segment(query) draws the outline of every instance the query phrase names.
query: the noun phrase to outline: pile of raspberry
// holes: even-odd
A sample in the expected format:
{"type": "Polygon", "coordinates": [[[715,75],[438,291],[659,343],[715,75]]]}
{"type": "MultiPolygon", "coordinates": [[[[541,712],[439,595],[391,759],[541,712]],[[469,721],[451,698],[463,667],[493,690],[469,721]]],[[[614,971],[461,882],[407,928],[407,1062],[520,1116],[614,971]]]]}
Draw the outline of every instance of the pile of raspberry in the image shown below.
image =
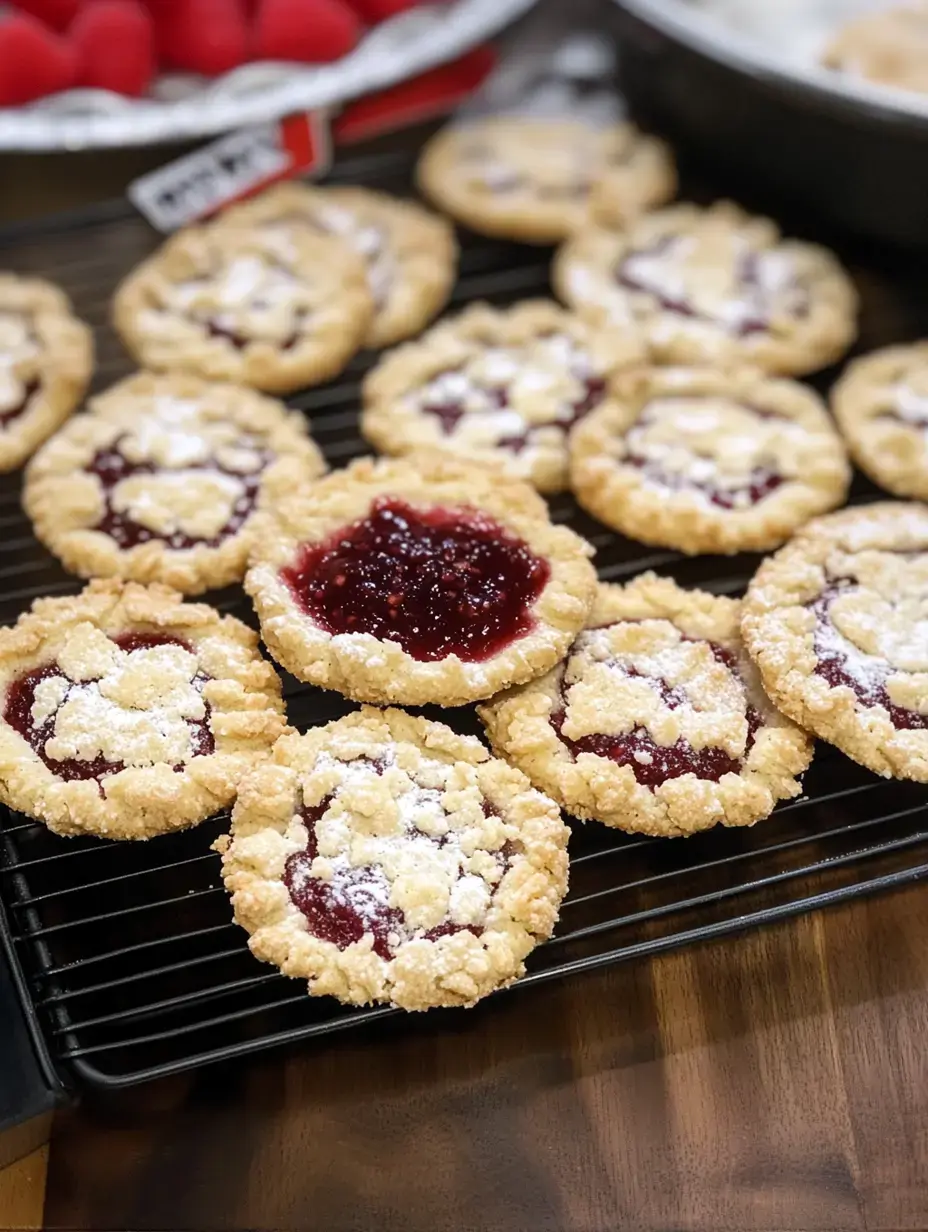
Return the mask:
{"type": "Polygon", "coordinates": [[[262,60],[321,63],[339,59],[352,50],[367,28],[414,6],[423,0],[11,0],[12,6],[0,12],[0,106],[17,106],[70,88],[98,88],[133,97],[145,96],[158,73],[174,71],[217,77],[248,61],[262,60]]]}

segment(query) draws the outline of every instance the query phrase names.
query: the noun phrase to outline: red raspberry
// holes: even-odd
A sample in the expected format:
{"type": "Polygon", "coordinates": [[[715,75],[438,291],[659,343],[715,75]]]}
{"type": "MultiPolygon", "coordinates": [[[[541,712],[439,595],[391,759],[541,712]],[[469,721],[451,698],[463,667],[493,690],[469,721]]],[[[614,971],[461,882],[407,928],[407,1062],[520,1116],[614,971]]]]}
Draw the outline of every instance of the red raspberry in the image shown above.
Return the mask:
{"type": "Polygon", "coordinates": [[[81,5],[81,0],[12,0],[15,7],[37,18],[57,31],[64,31],[76,15],[81,5]]]}
{"type": "Polygon", "coordinates": [[[419,6],[424,0],[348,0],[348,2],[366,24],[375,25],[409,9],[419,6]]]}
{"type": "Polygon", "coordinates": [[[16,106],[69,88],[74,82],[76,67],[76,55],[62,38],[43,24],[27,14],[13,13],[0,19],[0,106],[16,106]]]}
{"type": "Polygon", "coordinates": [[[341,0],[260,0],[254,26],[254,58],[259,59],[315,63],[333,61],[346,55],[356,46],[361,34],[361,25],[355,13],[341,0]]]}
{"type": "Polygon", "coordinates": [[[242,0],[162,0],[149,0],[155,20],[158,49],[164,62],[175,69],[211,76],[218,76],[242,64],[247,57],[248,32],[242,0]]]}
{"type": "Polygon", "coordinates": [[[78,56],[77,85],[110,90],[128,96],[140,96],[146,93],[155,72],[154,25],[150,14],[135,0],[93,0],[81,10],[70,29],[70,40],[78,56]]]}

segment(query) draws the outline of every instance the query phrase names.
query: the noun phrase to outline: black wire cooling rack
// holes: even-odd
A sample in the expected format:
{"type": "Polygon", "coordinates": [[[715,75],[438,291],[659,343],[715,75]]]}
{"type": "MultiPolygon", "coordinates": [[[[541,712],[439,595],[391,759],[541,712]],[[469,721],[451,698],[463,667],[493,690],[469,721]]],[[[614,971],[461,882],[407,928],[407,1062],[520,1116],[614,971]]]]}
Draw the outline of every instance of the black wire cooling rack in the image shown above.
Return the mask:
{"type": "MultiPolygon", "coordinates": [[[[249,955],[243,932],[234,926],[211,843],[228,823],[224,815],[188,832],[139,844],[58,838],[25,817],[0,811],[0,932],[23,993],[39,1054],[69,1077],[98,1086],[125,1086],[219,1060],[380,1020],[395,1010],[348,1010],[329,998],[307,998],[302,983],[287,980],[249,955]]],[[[520,987],[717,936],[913,880],[928,873],[928,793],[923,786],[880,780],[821,745],[802,796],[750,831],[716,831],[684,842],[627,837],[595,825],[576,827],[571,842],[571,888],[555,938],[535,951],[520,987]]],[[[53,276],[72,297],[81,316],[95,326],[98,348],[97,387],[106,386],[130,368],[107,322],[109,296],[118,279],[157,242],[149,227],[120,204],[0,234],[0,267],[53,276]]],[[[739,593],[757,564],[754,557],[689,559],[643,548],[597,526],[566,497],[552,501],[553,518],[570,524],[594,544],[601,578],[618,582],[648,567],[718,593],[739,593]]],[[[36,542],[20,508],[18,480],[10,477],[0,487],[0,622],[9,623],[38,595],[71,593],[79,587],[36,542]]],[[[461,272],[452,309],[481,297],[501,304],[548,292],[548,252],[464,236],[461,272]]],[[[357,432],[358,384],[373,357],[362,354],[339,381],[291,400],[311,418],[316,438],[334,467],[365,451],[357,432]]],[[[324,722],[351,709],[343,700],[287,678],[285,688],[291,721],[301,729],[324,722]]],[[[408,192],[407,159],[389,155],[342,164],[335,177],[408,192]]],[[[236,588],[213,597],[220,608],[252,621],[243,593],[236,588]]],[[[434,713],[464,732],[479,728],[471,710],[434,713]]],[[[853,499],[866,500],[874,491],[860,483],[853,499]]],[[[888,306],[875,297],[885,333],[888,306]]]]}

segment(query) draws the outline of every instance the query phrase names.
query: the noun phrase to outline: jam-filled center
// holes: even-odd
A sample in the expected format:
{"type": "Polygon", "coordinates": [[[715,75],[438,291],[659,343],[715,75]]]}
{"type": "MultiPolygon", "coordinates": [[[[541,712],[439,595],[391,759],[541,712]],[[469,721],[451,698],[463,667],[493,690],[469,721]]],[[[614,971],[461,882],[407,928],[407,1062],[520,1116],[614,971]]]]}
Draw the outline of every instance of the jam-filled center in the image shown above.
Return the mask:
{"type": "Polygon", "coordinates": [[[539,431],[554,429],[563,437],[605,398],[606,380],[595,368],[589,355],[564,335],[551,334],[528,348],[489,347],[465,365],[439,373],[419,393],[416,400],[422,412],[437,419],[443,434],[472,445],[505,448],[517,454],[537,443],[539,431]]]}
{"type": "MultiPolygon", "coordinates": [[[[307,834],[305,847],[288,857],[283,877],[292,901],[302,914],[310,934],[343,949],[369,938],[372,950],[388,962],[402,944],[411,940],[435,940],[467,931],[478,936],[484,929],[495,892],[518,847],[497,832],[493,850],[475,848],[474,833],[453,827],[442,803],[442,790],[410,784],[398,797],[385,794],[382,812],[397,817],[393,825],[384,824],[379,832],[364,828],[345,838],[358,814],[352,812],[352,798],[366,791],[364,780],[381,780],[392,773],[390,758],[360,759],[347,765],[342,785],[314,806],[301,805],[297,811],[307,834]]],[[[498,820],[492,805],[478,795],[479,822],[489,823],[491,833],[498,820]]]]}
{"type": "Polygon", "coordinates": [[[918,682],[928,673],[928,594],[896,598],[878,593],[851,577],[833,578],[819,596],[808,605],[815,617],[814,646],[816,657],[815,672],[832,687],[849,687],[863,706],[885,708],[894,727],[901,730],[928,729],[928,715],[916,708],[924,693],[918,682]]]}
{"type": "Polygon", "coordinates": [[[804,430],[786,416],[722,397],[698,396],[663,396],[648,402],[626,436],[624,464],[640,470],[648,483],[673,491],[698,493],[713,506],[728,510],[751,508],[775,492],[788,480],[791,454],[796,450],[804,430]]]}
{"type": "Polygon", "coordinates": [[[626,252],[615,269],[615,279],[624,290],[647,295],[666,313],[713,327],[740,339],[769,331],[775,318],[804,318],[809,312],[809,295],[790,256],[776,249],[755,249],[740,235],[707,225],[702,232],[691,235],[664,235],[648,246],[626,252]]]}
{"type": "Polygon", "coordinates": [[[332,634],[365,634],[395,642],[414,659],[431,662],[452,655],[469,662],[491,658],[534,627],[532,608],[550,578],[550,567],[522,541],[480,511],[469,507],[420,509],[390,496],[375,500],[368,515],[317,545],[305,545],[280,575],[312,622],[332,634]]]}
{"type": "MultiPolygon", "coordinates": [[[[716,667],[721,666],[728,674],[726,693],[730,695],[732,717],[743,715],[746,724],[742,755],[713,743],[694,744],[673,717],[701,702],[706,702],[705,694],[711,686],[705,676],[687,683],[667,680],[660,673],[658,656],[646,670],[623,659],[607,658],[600,662],[611,677],[606,687],[611,692],[617,687],[638,701],[632,707],[652,714],[647,722],[635,721],[621,733],[591,732],[571,737],[564,731],[575,706],[582,703],[578,693],[578,682],[570,683],[576,664],[570,661],[561,680],[558,706],[553,709],[549,720],[556,734],[574,758],[585,752],[631,768],[638,784],[653,790],[667,781],[690,773],[701,779],[717,782],[725,774],[739,772],[764,720],[748,698],[735,653],[715,643],[681,637],[679,643],[695,657],[704,647],[716,667]]],[[[671,642],[665,649],[670,664],[675,653],[671,642]]]]}
{"type": "Polygon", "coordinates": [[[95,454],[83,470],[98,480],[103,508],[93,528],[109,536],[124,551],[155,540],[177,551],[201,546],[214,547],[240,531],[256,507],[263,472],[272,460],[271,452],[245,434],[235,446],[216,457],[203,437],[185,436],[195,447],[177,453],[173,461],[155,461],[133,436],[126,434],[95,454]]]}
{"type": "Polygon", "coordinates": [[[209,725],[210,707],[201,694],[208,678],[199,671],[195,655],[183,640],[168,635],[136,631],[108,638],[99,631],[82,626],[60,652],[59,661],[35,668],[13,681],[7,691],[3,719],[23,737],[47,767],[61,780],[100,780],[126,768],[166,763],[179,772],[190,759],[214,752],[214,739],[209,725]]]}

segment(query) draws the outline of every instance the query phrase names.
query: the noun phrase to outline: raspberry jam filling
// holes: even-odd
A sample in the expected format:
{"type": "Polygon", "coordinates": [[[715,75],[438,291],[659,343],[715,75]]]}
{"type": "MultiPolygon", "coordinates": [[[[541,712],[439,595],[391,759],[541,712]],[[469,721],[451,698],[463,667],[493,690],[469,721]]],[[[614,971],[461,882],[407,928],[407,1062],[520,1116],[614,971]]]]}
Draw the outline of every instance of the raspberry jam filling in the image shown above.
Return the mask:
{"type": "Polygon", "coordinates": [[[790,297],[790,308],[777,304],[778,309],[800,319],[808,314],[808,295],[792,273],[784,278],[780,266],[775,280],[768,277],[765,264],[775,255],[751,251],[742,253],[736,260],[735,281],[742,293],[740,299],[726,300],[717,315],[701,310],[684,291],[673,290],[681,281],[673,276],[674,250],[680,247],[682,236],[663,236],[650,247],[629,251],[618,264],[614,276],[619,285],[628,290],[648,294],[667,313],[714,325],[742,338],[769,331],[775,298],[790,297]]]}
{"type": "MultiPolygon", "coordinates": [[[[530,444],[539,427],[559,427],[566,434],[601,402],[606,392],[606,380],[598,375],[577,375],[582,391],[579,398],[563,407],[557,419],[546,425],[527,425],[519,432],[506,434],[497,440],[496,446],[519,454],[530,444]]],[[[422,404],[422,412],[437,417],[444,435],[451,436],[468,414],[483,414],[510,409],[510,395],[507,385],[476,387],[487,402],[478,412],[468,411],[462,400],[443,398],[433,402],[427,401],[422,404]]],[[[438,380],[455,370],[448,370],[433,379],[438,380]]]]}
{"type": "Polygon", "coordinates": [[[428,662],[454,655],[466,662],[488,660],[534,627],[531,608],[550,578],[550,565],[533,554],[526,544],[480,511],[466,507],[418,509],[390,496],[374,501],[369,514],[317,546],[304,544],[293,563],[279,572],[300,607],[314,623],[331,634],[363,633],[399,644],[415,660],[428,662]]]}
{"type": "MultiPolygon", "coordinates": [[[[67,701],[70,690],[83,687],[80,683],[70,681],[56,664],[49,664],[30,671],[13,681],[8,688],[3,716],[4,721],[22,736],[46,766],[60,779],[66,781],[102,779],[126,769],[124,763],[110,761],[99,754],[91,759],[55,759],[46,753],[46,744],[53,738],[58,711],[67,701]],[[62,699],[58,707],[39,722],[34,721],[32,714],[37,686],[44,680],[59,678],[68,681],[69,691],[62,699]]],[[[160,634],[130,632],[110,638],[126,652],[166,645],[177,645],[189,650],[189,646],[182,639],[160,634]]],[[[209,726],[210,706],[206,703],[204,719],[200,720],[186,720],[191,736],[191,757],[208,755],[214,752],[214,739],[209,726]]],[[[207,676],[199,675],[194,680],[200,687],[207,681],[207,676]]],[[[184,768],[181,764],[172,768],[178,772],[184,768]]]]}
{"type": "Polygon", "coordinates": [[[850,578],[834,580],[809,606],[816,618],[814,645],[817,660],[814,671],[832,687],[848,686],[864,706],[881,706],[886,710],[894,727],[899,730],[928,729],[928,716],[893,703],[885,683],[895,672],[887,660],[870,655],[860,650],[844,637],[835,626],[830,615],[830,607],[837,598],[855,588],[858,584],[850,578]]]}
{"type": "MultiPolygon", "coordinates": [[[[590,753],[632,768],[637,783],[652,790],[669,780],[691,773],[700,779],[718,782],[726,773],[739,773],[743,762],[717,747],[695,748],[682,737],[669,747],[656,743],[647,728],[640,726],[623,735],[592,734],[573,740],[563,734],[567,705],[566,691],[562,680],[560,709],[550,715],[550,723],[560,740],[575,758],[582,753],[590,753]]],[[[685,692],[659,677],[651,676],[614,662],[613,667],[628,676],[646,680],[670,710],[677,709],[688,701],[685,692]]],[[[706,642],[716,659],[738,679],[737,660],[731,651],[714,643],[706,642]]],[[[748,728],[746,751],[750,750],[762,722],[759,712],[749,703],[746,710],[748,728]]]]}
{"type": "Polygon", "coordinates": [[[242,486],[229,520],[212,539],[197,538],[180,531],[165,535],[136,521],[127,510],[117,510],[114,503],[115,490],[123,481],[142,475],[170,474],[169,470],[149,461],[131,461],[120,451],[120,437],[110,447],[98,451],[85,467],[83,472],[97,476],[104,499],[103,515],[93,528],[110,537],[121,549],[126,550],[151,541],[161,541],[174,550],[187,550],[198,546],[215,547],[239,531],[254,511],[258,496],[262,474],[273,458],[267,451],[257,451],[260,461],[257,469],[250,472],[233,471],[223,466],[214,458],[202,463],[186,465],[184,471],[226,475],[236,480],[242,486]]]}
{"type": "MultiPolygon", "coordinates": [[[[283,879],[293,903],[303,915],[311,934],[321,940],[332,943],[342,950],[370,935],[374,953],[386,961],[392,959],[398,946],[412,938],[434,941],[466,931],[478,936],[482,930],[474,925],[461,925],[448,920],[428,930],[410,928],[402,910],[390,905],[391,884],[380,865],[350,866],[336,859],[331,880],[311,876],[310,866],[318,854],[317,825],[334,799],[329,795],[316,807],[302,806],[299,812],[308,833],[307,847],[287,858],[283,879]]],[[[516,848],[509,841],[497,854],[501,878],[508,869],[516,848]]],[[[447,840],[447,836],[435,839],[417,832],[417,838],[427,839],[441,848],[447,840]]]]}
{"type": "Polygon", "coordinates": [[[33,398],[40,389],[41,382],[36,378],[28,382],[24,387],[22,396],[14,406],[3,408],[0,412],[0,425],[5,425],[19,418],[28,408],[33,398]]]}

